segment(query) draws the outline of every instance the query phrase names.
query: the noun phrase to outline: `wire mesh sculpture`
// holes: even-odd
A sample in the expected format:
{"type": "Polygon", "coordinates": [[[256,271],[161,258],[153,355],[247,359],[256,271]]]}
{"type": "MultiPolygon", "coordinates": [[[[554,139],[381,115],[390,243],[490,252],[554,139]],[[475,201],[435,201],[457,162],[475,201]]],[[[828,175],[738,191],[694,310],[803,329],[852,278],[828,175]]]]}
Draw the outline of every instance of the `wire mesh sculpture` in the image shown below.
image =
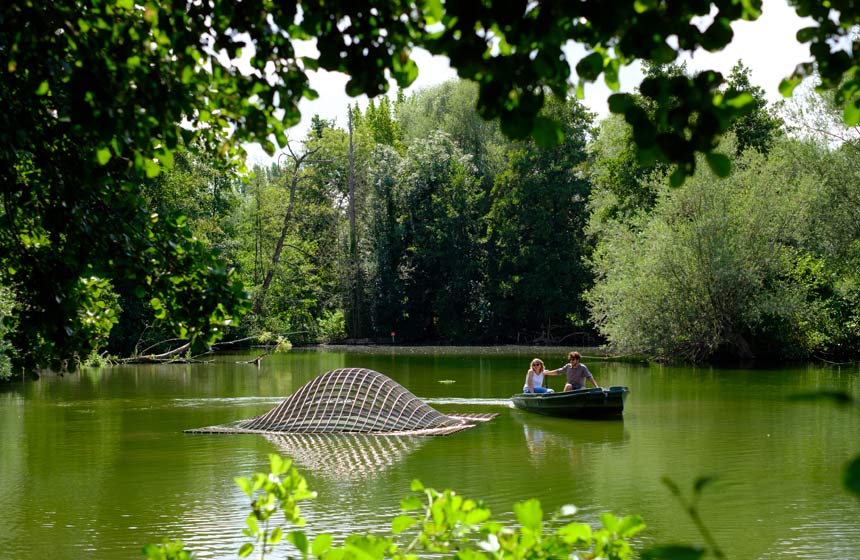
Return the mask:
{"type": "Polygon", "coordinates": [[[472,427],[477,423],[492,419],[497,414],[445,415],[429,406],[401,385],[379,372],[362,368],[342,368],[330,371],[312,380],[267,413],[229,425],[200,428],[187,432],[204,433],[343,433],[405,435],[445,435],[472,427]]]}

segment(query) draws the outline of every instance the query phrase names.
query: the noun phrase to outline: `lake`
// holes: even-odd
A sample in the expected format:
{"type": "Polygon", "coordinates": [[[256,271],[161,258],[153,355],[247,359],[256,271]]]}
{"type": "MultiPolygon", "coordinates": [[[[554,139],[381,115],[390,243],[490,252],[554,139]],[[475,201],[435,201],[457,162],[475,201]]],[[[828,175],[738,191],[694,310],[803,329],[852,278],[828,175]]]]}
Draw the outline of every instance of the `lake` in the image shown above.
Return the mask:
{"type": "MultiPolygon", "coordinates": [[[[568,503],[579,507],[576,519],[597,526],[599,513],[642,514],[648,528],[635,539],[636,546],[658,543],[701,543],[700,535],[661,479],[669,477],[689,496],[698,476],[717,476],[698,499],[699,513],[727,556],[734,559],[860,558],[860,500],[844,491],[840,481],[845,463],[860,452],[860,407],[841,407],[825,401],[795,402],[789,396],[816,390],[842,390],[860,401],[860,367],[809,365],[763,369],[698,368],[603,361],[583,350],[584,360],[602,386],[623,385],[631,389],[622,420],[590,421],[545,418],[510,408],[508,397],[521,389],[530,359],[538,355],[553,369],[564,364],[567,349],[536,348],[445,349],[408,348],[296,349],[264,358],[260,368],[236,362],[253,358],[257,353],[216,355],[207,364],[120,366],[0,386],[0,558],[137,559],[144,543],[180,538],[203,559],[237,558],[249,501],[232,479],[268,468],[269,453],[289,454],[320,496],[303,507],[308,533],[331,532],[337,539],[351,532],[386,530],[414,478],[436,489],[451,488],[468,497],[482,498],[500,520],[511,521],[514,502],[539,497],[546,513],[568,503]],[[386,374],[444,413],[499,413],[495,420],[447,437],[321,436],[303,439],[242,434],[185,434],[185,429],[228,423],[262,414],[317,375],[339,367],[366,367],[386,374]]],[[[561,390],[562,378],[548,377],[550,387],[561,390]]]]}

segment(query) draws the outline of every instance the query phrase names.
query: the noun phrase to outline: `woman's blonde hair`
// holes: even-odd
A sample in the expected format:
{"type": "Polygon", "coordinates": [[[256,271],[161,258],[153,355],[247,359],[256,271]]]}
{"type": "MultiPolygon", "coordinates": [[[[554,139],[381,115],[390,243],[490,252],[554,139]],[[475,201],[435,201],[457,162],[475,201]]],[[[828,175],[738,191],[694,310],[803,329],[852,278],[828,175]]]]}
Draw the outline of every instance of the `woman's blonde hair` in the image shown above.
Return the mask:
{"type": "Polygon", "coordinates": [[[538,358],[534,358],[531,362],[531,366],[540,365],[538,366],[544,367],[544,364],[541,359],[538,358]]]}

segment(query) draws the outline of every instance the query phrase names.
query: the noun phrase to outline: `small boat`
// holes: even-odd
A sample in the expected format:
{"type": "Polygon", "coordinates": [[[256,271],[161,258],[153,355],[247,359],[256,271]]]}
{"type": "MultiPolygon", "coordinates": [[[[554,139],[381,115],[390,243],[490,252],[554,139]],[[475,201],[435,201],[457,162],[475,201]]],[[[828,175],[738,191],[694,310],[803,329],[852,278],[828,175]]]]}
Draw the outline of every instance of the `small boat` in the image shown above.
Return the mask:
{"type": "Polygon", "coordinates": [[[629,388],[621,386],[613,386],[608,388],[599,388],[583,389],[566,392],[536,394],[528,393],[519,393],[511,397],[514,406],[522,410],[550,416],[573,418],[608,418],[622,416],[624,403],[629,393],[629,388]]]}

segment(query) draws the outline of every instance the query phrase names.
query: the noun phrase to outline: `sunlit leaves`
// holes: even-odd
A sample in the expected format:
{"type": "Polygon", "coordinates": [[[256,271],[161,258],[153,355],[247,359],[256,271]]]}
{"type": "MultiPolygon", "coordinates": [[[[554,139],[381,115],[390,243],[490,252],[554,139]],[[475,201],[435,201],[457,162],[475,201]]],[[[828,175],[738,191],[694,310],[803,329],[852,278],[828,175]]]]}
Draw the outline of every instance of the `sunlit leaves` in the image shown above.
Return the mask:
{"type": "Polygon", "coordinates": [[[515,515],[516,513],[517,520],[523,527],[535,531],[540,531],[543,518],[543,512],[538,500],[533,499],[513,505],[515,515]]]}
{"type": "Polygon", "coordinates": [[[396,535],[401,533],[407,529],[411,527],[417,523],[417,521],[414,517],[406,515],[400,515],[395,517],[392,521],[392,533],[396,535]]]}
{"type": "Polygon", "coordinates": [[[843,112],[843,119],[846,126],[857,126],[860,122],[860,97],[845,104],[843,112]]]}
{"type": "Polygon", "coordinates": [[[558,535],[567,543],[573,546],[578,546],[583,544],[590,543],[593,537],[593,532],[590,525],[583,523],[570,523],[558,529],[558,535]]]}
{"type": "MultiPolygon", "coordinates": [[[[251,478],[241,477],[235,479],[237,484],[247,496],[251,498],[251,511],[246,520],[246,528],[242,531],[245,535],[254,539],[254,543],[244,543],[238,551],[239,557],[246,557],[258,548],[263,556],[284,539],[283,529],[278,525],[270,527],[270,518],[280,511],[288,524],[300,527],[306,522],[300,515],[299,502],[315,498],[317,494],[309,490],[305,480],[292,465],[292,461],[271,453],[269,457],[270,473],[255,473],[251,478]]],[[[286,539],[305,555],[311,545],[304,531],[294,530],[287,534],[286,539]]],[[[324,551],[330,546],[330,539],[324,538],[313,544],[316,550],[324,551]]]]}
{"type": "Polygon", "coordinates": [[[149,560],[191,560],[195,557],[192,552],[185,549],[184,543],[178,540],[172,541],[165,539],[160,545],[148,544],[143,547],[143,554],[149,560]]]}
{"type": "Polygon", "coordinates": [[[110,160],[112,156],[109,148],[104,147],[97,150],[96,154],[98,163],[101,165],[107,164],[110,160]]]}

